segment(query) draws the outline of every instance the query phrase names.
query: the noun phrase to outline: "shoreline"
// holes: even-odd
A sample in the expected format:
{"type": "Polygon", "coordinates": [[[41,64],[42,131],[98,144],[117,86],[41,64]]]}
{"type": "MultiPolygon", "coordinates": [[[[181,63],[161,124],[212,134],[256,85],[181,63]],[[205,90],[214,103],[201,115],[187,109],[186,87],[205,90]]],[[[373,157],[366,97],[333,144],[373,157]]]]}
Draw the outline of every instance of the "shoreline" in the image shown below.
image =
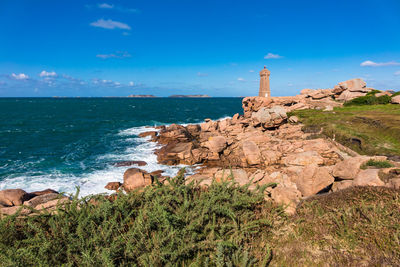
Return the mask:
{"type": "MultiPolygon", "coordinates": [[[[294,213],[297,205],[303,199],[322,193],[332,192],[358,185],[381,186],[396,187],[389,181],[382,181],[379,175],[380,170],[375,169],[361,170],[361,166],[370,160],[387,161],[387,157],[381,156],[369,157],[360,155],[339,144],[310,132],[304,132],[298,117],[287,115],[296,110],[315,109],[330,111],[335,107],[341,107],[343,102],[334,99],[341,99],[345,95],[349,101],[349,96],[356,97],[373,90],[356,79],[344,82],[332,89],[302,90],[300,95],[289,97],[247,97],[242,100],[243,115],[237,114],[214,121],[209,119],[197,124],[173,124],[147,128],[147,126],[141,127],[143,131],[134,133],[147,142],[153,142],[152,152],[156,158],[157,166],[166,166],[157,170],[138,166],[134,163],[125,162],[122,166],[127,167],[122,178],[103,186],[110,191],[121,190],[128,192],[150,185],[157,179],[163,182],[169,174],[164,172],[173,168],[177,171],[180,167],[195,166],[192,173],[186,175],[186,182],[194,181],[203,186],[208,186],[214,181],[232,180],[240,185],[251,184],[250,189],[275,182],[276,186],[268,190],[265,197],[285,206],[288,213],[294,213]]],[[[400,167],[398,163],[391,161],[396,167],[400,167]]]]}

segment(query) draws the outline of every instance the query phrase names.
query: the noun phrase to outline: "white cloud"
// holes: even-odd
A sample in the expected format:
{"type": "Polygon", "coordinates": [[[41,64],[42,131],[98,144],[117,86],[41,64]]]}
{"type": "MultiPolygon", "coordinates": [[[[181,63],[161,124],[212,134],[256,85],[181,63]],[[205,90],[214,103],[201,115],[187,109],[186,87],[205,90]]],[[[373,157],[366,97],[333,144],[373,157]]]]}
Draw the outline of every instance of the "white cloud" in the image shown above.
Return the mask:
{"type": "Polygon", "coordinates": [[[17,74],[13,73],[12,72],[11,77],[17,80],[24,80],[29,79],[29,76],[23,73],[17,74]]]}
{"type": "Polygon", "coordinates": [[[240,77],[236,80],[243,82],[245,81],[245,79],[241,77],[240,77]]]}
{"type": "Polygon", "coordinates": [[[129,86],[134,86],[135,85],[133,81],[130,81],[129,84],[129,86]]]}
{"type": "Polygon", "coordinates": [[[399,71],[397,71],[393,74],[396,76],[400,76],[400,69],[399,71]]]}
{"type": "Polygon", "coordinates": [[[121,12],[130,13],[138,13],[139,11],[138,9],[122,7],[123,6],[117,6],[113,4],[103,3],[99,4],[97,4],[97,7],[101,9],[106,9],[113,10],[121,12]]]}
{"type": "Polygon", "coordinates": [[[374,67],[391,66],[399,66],[400,64],[399,62],[392,61],[388,62],[375,62],[368,60],[361,63],[360,66],[365,67],[374,67]]]}
{"type": "Polygon", "coordinates": [[[278,59],[283,57],[277,54],[269,53],[263,57],[265,58],[263,59],[278,59]]]}
{"type": "Polygon", "coordinates": [[[249,70],[250,73],[254,73],[254,70],[249,70]]]}
{"type": "Polygon", "coordinates": [[[105,3],[100,3],[102,4],[98,4],[98,7],[104,9],[110,9],[114,8],[114,5],[105,3]]]}
{"type": "Polygon", "coordinates": [[[118,58],[120,59],[124,58],[128,58],[132,56],[127,52],[125,51],[117,51],[116,53],[106,54],[99,54],[95,56],[102,59],[114,58],[118,58]]]}
{"type": "Polygon", "coordinates": [[[197,75],[199,77],[204,77],[209,76],[207,75],[209,74],[205,73],[198,72],[197,75]]]}
{"type": "Polygon", "coordinates": [[[106,29],[121,29],[130,30],[131,28],[129,25],[121,22],[110,20],[112,19],[103,20],[105,19],[100,19],[96,21],[89,24],[94,27],[98,27],[106,29]]]}
{"type": "Polygon", "coordinates": [[[41,77],[57,77],[57,76],[56,72],[52,71],[53,72],[48,72],[44,70],[38,75],[41,77]]]}

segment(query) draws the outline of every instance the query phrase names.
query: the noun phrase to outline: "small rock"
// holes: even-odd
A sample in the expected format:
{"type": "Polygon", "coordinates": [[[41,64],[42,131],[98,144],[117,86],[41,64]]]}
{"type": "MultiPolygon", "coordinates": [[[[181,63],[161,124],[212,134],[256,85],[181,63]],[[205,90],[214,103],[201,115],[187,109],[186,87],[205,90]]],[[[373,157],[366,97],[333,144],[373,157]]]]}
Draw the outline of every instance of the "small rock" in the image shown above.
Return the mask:
{"type": "Polygon", "coordinates": [[[115,191],[119,189],[120,188],[122,184],[119,182],[109,182],[105,187],[105,189],[110,190],[115,190],[115,191]]]}
{"type": "Polygon", "coordinates": [[[290,116],[288,120],[289,122],[293,123],[297,123],[299,119],[298,118],[297,116],[290,116]]]}
{"type": "Polygon", "coordinates": [[[116,167],[123,167],[135,165],[140,166],[145,166],[148,164],[144,161],[120,161],[122,162],[118,162],[113,165],[116,167]]]}

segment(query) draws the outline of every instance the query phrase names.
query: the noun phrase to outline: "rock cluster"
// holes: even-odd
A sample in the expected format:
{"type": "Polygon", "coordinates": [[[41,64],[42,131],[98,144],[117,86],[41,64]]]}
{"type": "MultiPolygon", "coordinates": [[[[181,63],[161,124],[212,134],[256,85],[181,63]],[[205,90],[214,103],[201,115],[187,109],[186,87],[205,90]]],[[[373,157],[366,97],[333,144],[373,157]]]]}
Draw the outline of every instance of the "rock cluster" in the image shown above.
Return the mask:
{"type": "MultiPolygon", "coordinates": [[[[231,179],[240,184],[252,183],[256,185],[274,184],[274,187],[267,190],[266,197],[287,205],[287,212],[294,212],[296,205],[302,198],[321,193],[338,190],[351,186],[388,186],[395,187],[400,185],[400,176],[395,174],[389,179],[383,179],[382,173],[389,170],[370,169],[362,170],[361,166],[372,157],[360,156],[354,152],[349,154],[334,142],[323,138],[314,138],[312,134],[303,132],[296,117],[288,118],[286,112],[288,106],[276,106],[275,97],[271,99],[256,97],[243,99],[244,115],[235,114],[232,118],[215,121],[208,119],[199,125],[192,125],[184,126],[175,124],[161,128],[159,132],[149,134],[154,141],[164,145],[156,152],[159,162],[167,165],[188,164],[186,165],[202,164],[202,168],[195,174],[186,178],[187,182],[196,181],[205,186],[210,185],[213,180],[218,181],[226,179],[231,179]]],[[[342,83],[335,89],[334,95],[340,96],[344,92],[359,92],[355,90],[367,90],[361,80],[357,79],[342,83]]],[[[142,181],[140,187],[151,183],[151,179],[142,175],[137,181],[142,181]]],[[[375,158],[371,159],[385,160],[386,158],[375,158]]],[[[327,91],[319,91],[319,95],[327,91]]]]}
{"type": "MultiPolygon", "coordinates": [[[[253,112],[257,112],[261,108],[269,108],[275,105],[280,105],[284,107],[287,112],[295,110],[308,109],[317,109],[330,110],[337,106],[341,106],[343,102],[345,102],[361,96],[365,96],[369,92],[376,89],[367,87],[365,82],[361,79],[354,79],[342,82],[341,82],[332,89],[303,89],[300,93],[300,95],[285,97],[273,97],[269,98],[259,97],[246,97],[243,101],[244,116],[249,117],[253,112]]],[[[385,95],[390,95],[392,94],[388,91],[376,94],[376,96],[385,95]]],[[[396,97],[392,99],[392,103],[400,102],[400,98],[395,99],[396,97]]]]}
{"type": "Polygon", "coordinates": [[[28,215],[33,214],[33,210],[41,211],[43,210],[52,211],[56,209],[57,205],[64,203],[70,200],[67,196],[62,195],[55,191],[50,189],[28,193],[21,189],[8,189],[0,191],[0,216],[5,215],[10,215],[15,214],[18,210],[20,215],[28,215]]]}

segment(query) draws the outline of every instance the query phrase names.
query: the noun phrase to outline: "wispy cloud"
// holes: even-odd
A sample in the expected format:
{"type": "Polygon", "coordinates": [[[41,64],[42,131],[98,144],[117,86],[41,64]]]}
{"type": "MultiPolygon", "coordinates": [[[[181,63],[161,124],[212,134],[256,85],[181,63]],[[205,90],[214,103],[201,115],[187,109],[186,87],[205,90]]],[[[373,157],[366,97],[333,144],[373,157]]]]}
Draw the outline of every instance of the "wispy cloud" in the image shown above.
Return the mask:
{"type": "Polygon", "coordinates": [[[197,75],[199,77],[207,77],[208,75],[209,74],[205,73],[198,72],[197,75]]]}
{"type": "Polygon", "coordinates": [[[361,63],[360,66],[365,67],[374,67],[391,66],[399,66],[400,64],[400,63],[395,61],[385,62],[375,62],[368,60],[361,63]]]}
{"type": "Polygon", "coordinates": [[[48,72],[44,70],[38,75],[41,77],[57,77],[57,73],[53,71],[52,72],[48,72]]]}
{"type": "Polygon", "coordinates": [[[89,24],[94,27],[98,27],[106,29],[119,29],[130,30],[131,28],[129,25],[121,22],[110,20],[112,19],[103,20],[105,19],[100,19],[96,21],[89,24]]]}
{"type": "Polygon", "coordinates": [[[96,5],[100,8],[105,9],[110,9],[114,8],[114,5],[105,3],[101,3],[101,4],[96,5]]]}
{"type": "Polygon", "coordinates": [[[106,9],[113,10],[121,12],[132,13],[138,13],[139,11],[138,9],[130,8],[128,8],[112,4],[106,3],[100,3],[96,5],[98,6],[97,7],[101,9],[106,9]]]}
{"type": "Polygon", "coordinates": [[[250,73],[254,73],[256,71],[252,70],[249,70],[250,73]]]}
{"type": "Polygon", "coordinates": [[[131,56],[128,52],[124,51],[117,51],[116,53],[106,54],[99,54],[95,56],[102,59],[116,58],[121,59],[126,58],[130,58],[131,56]]]}
{"type": "Polygon", "coordinates": [[[284,57],[277,54],[269,53],[263,57],[265,58],[263,59],[278,59],[284,57]]]}
{"type": "Polygon", "coordinates": [[[11,78],[18,80],[25,80],[29,79],[29,76],[23,73],[18,74],[12,73],[11,76],[11,78]]]}
{"type": "Polygon", "coordinates": [[[131,86],[135,86],[135,83],[132,81],[130,81],[128,85],[131,86]]]}
{"type": "Polygon", "coordinates": [[[246,80],[244,78],[240,77],[236,79],[238,80],[236,81],[244,82],[246,80]]]}
{"type": "Polygon", "coordinates": [[[397,71],[393,74],[396,76],[400,76],[400,69],[399,71],[397,71]]]}

